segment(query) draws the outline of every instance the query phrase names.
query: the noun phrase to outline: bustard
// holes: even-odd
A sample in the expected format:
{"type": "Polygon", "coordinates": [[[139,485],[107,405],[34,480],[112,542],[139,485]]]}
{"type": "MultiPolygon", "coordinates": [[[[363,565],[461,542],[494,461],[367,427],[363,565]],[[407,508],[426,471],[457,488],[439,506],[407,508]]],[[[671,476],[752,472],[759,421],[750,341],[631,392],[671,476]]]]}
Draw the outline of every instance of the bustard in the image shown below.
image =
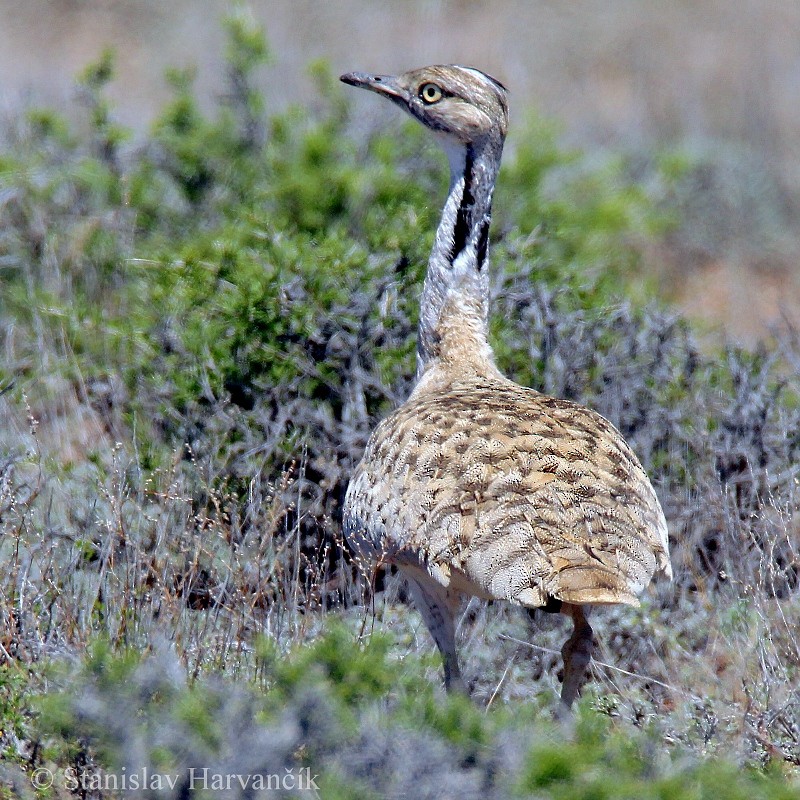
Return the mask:
{"type": "Polygon", "coordinates": [[[587,620],[587,606],[595,604],[639,604],[637,597],[657,572],[671,578],[666,523],[656,495],[639,461],[614,426],[593,410],[516,385],[498,372],[487,337],[488,299],[487,256],[492,197],[508,123],[506,90],[501,83],[473,67],[432,66],[392,76],[348,72],[340,80],[385,96],[430,129],[448,154],[451,172],[450,187],[430,257],[421,299],[416,386],[408,400],[375,428],[348,487],[344,511],[345,536],[359,555],[395,564],[408,579],[413,598],[443,657],[446,689],[466,691],[456,654],[454,617],[461,593],[561,612],[573,618],[574,630],[562,649],[564,669],[561,702],[568,709],[574,701],[591,658],[593,632],[587,620]]]}

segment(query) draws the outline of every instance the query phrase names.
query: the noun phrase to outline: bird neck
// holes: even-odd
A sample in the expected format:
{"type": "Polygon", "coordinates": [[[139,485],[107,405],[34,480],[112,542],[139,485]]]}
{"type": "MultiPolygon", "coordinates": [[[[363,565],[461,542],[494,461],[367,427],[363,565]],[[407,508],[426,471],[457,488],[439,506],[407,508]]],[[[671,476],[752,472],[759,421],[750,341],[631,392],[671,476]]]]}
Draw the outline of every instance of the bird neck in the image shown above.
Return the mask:
{"type": "Polygon", "coordinates": [[[433,366],[451,366],[483,373],[496,371],[487,335],[489,282],[488,273],[488,241],[493,191],[502,153],[503,139],[499,137],[467,146],[446,141],[445,148],[450,162],[451,176],[450,187],[430,257],[423,289],[420,313],[417,378],[419,379],[433,366]]]}

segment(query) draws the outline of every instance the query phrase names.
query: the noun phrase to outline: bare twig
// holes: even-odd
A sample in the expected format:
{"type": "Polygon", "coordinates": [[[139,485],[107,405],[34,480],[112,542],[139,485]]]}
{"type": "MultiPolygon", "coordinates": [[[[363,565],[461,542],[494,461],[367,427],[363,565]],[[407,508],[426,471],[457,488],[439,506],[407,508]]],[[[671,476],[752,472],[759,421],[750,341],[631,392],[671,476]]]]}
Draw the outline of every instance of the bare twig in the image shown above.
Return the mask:
{"type": "MultiPolygon", "coordinates": [[[[694,701],[700,701],[699,697],[684,690],[666,683],[650,676],[642,675],[638,674],[593,658],[590,662],[592,666],[605,668],[623,674],[627,676],[641,681],[655,684],[694,701]]],[[[544,647],[513,637],[502,634],[498,638],[509,641],[549,654],[559,656],[561,655],[558,651],[544,647]]]]}

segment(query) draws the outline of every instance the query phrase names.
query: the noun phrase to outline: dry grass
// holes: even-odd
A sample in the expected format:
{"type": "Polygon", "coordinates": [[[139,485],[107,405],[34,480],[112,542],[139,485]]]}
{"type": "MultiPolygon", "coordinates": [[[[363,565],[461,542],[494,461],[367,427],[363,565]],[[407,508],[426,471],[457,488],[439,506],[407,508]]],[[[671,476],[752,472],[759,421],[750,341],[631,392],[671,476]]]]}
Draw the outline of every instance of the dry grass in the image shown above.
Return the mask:
{"type": "MultiPolygon", "coordinates": [[[[266,688],[280,681],[264,667],[267,641],[276,664],[294,646],[327,647],[319,635],[335,615],[350,632],[327,657],[371,675],[379,709],[419,694],[435,717],[434,690],[384,685],[355,645],[359,634],[387,632],[393,640],[385,669],[423,657],[426,687],[439,686],[440,670],[428,634],[392,574],[355,564],[341,541],[340,514],[347,480],[377,416],[409,393],[417,267],[424,262],[418,198],[408,192],[406,171],[420,154],[391,162],[379,134],[369,140],[382,166],[360,183],[365,164],[339,144],[347,116],[337,107],[321,123],[295,116],[276,121],[267,144],[271,173],[258,146],[230,161],[237,127],[205,123],[170,129],[122,175],[107,120],[95,125],[86,141],[64,142],[46,117],[20,119],[13,138],[20,167],[0,194],[5,214],[0,224],[1,308],[0,322],[0,663],[28,688],[45,686],[47,664],[82,660],[100,638],[115,652],[148,651],[172,674],[203,687],[222,674],[266,688]],[[144,164],[145,186],[167,187],[134,210],[123,194],[144,164]],[[148,292],[161,280],[157,320],[125,289],[143,277],[148,292]],[[360,227],[354,232],[344,225],[335,192],[354,193],[360,227]],[[206,332],[211,323],[222,339],[232,330],[247,346],[233,356],[206,332]],[[309,228],[270,228],[264,218],[290,220],[297,209],[308,212],[309,228]],[[270,304],[278,292],[281,312],[265,321],[252,311],[270,304]],[[204,196],[189,169],[198,163],[209,188],[204,196]],[[208,273],[216,276],[207,294],[192,292],[208,273]],[[320,254],[330,256],[336,275],[319,270],[320,254]],[[251,171],[259,185],[228,183],[251,171]],[[280,280],[260,284],[266,262],[280,280]],[[137,229],[149,218],[156,245],[137,229]],[[296,310],[300,323],[285,329],[283,320],[296,310]],[[256,299],[235,292],[253,283],[256,299]],[[317,187],[330,181],[333,201],[317,187]]],[[[668,518],[676,580],[650,589],[641,609],[605,608],[593,616],[599,649],[584,703],[614,718],[621,731],[645,728],[677,752],[722,753],[739,764],[800,764],[799,524],[800,337],[789,324],[768,348],[703,353],[689,324],[672,310],[634,306],[610,293],[609,251],[636,227],[609,228],[604,213],[637,215],[642,204],[615,202],[544,207],[555,230],[506,227],[493,250],[493,339],[502,369],[521,383],[593,406],[619,426],[650,472],[668,518]],[[570,238],[557,230],[579,219],[581,230],[570,238]]],[[[470,601],[463,610],[459,646],[478,710],[456,708],[455,719],[548,705],[559,686],[561,619],[470,601]]],[[[111,731],[125,750],[114,693],[134,704],[153,681],[152,663],[128,686],[99,686],[85,675],[78,680],[95,713],[94,744],[111,731]]],[[[31,766],[43,757],[27,698],[6,703],[0,742],[5,753],[31,766]]],[[[371,717],[343,750],[323,744],[356,771],[379,751],[389,764],[392,743],[371,717]]],[[[246,696],[214,683],[224,737],[235,739],[246,696]]],[[[420,758],[429,750],[446,763],[454,754],[428,737],[402,751],[420,758]]],[[[302,697],[285,718],[293,731],[308,729],[302,697]]],[[[93,115],[102,109],[101,86],[88,94],[93,115]]],[[[531,170],[561,155],[533,152],[531,170]]],[[[308,714],[319,722],[327,705],[313,701],[308,714]]],[[[527,738],[507,756],[523,762],[527,738]]],[[[491,758],[469,751],[491,773],[491,758]]]]}
{"type": "MultiPolygon", "coordinates": [[[[724,369],[700,357],[685,327],[673,317],[620,310],[600,317],[558,310],[556,295],[533,293],[518,322],[529,337],[531,359],[543,365],[540,380],[551,391],[589,401],[620,425],[653,474],[669,520],[676,581],[650,590],[641,609],[602,609],[594,615],[599,655],[587,691],[598,709],[636,725],[657,725],[666,739],[706,753],[725,753],[745,762],[800,762],[798,552],[796,387],[786,376],[786,364],[797,357],[788,342],[781,359],[729,350],[724,369]],[[604,349],[610,329],[619,334],[612,348],[604,349]]],[[[145,473],[131,444],[110,444],[86,462],[65,466],[59,461],[72,419],[49,422],[51,449],[43,447],[42,429],[25,397],[11,391],[0,400],[19,444],[6,451],[0,475],[0,525],[2,529],[2,657],[21,664],[80,652],[100,634],[116,647],[151,648],[160,638],[171,642],[190,677],[216,673],[257,678],[256,641],[264,634],[284,648],[316,638],[330,611],[340,609],[359,629],[390,631],[401,653],[432,653],[432,644],[413,610],[401,610],[405,590],[383,575],[359,574],[337,542],[335,511],[349,467],[326,470],[327,499],[318,507],[320,473],[306,472],[308,461],[328,460],[326,438],[305,441],[301,458],[279,477],[254,469],[244,484],[226,464],[225,447],[206,445],[202,460],[186,449],[175,451],[169,466],[145,473]]],[[[465,672],[478,705],[510,704],[557,692],[561,621],[536,613],[532,625],[520,611],[472,601],[465,609],[459,632],[465,672]]],[[[513,269],[495,304],[519,300],[520,273],[513,269]]],[[[313,404],[294,406],[294,423],[300,428],[304,412],[316,418],[313,404]]],[[[351,418],[355,440],[367,419],[351,418]]],[[[438,684],[440,671],[434,659],[428,678],[438,684]]],[[[234,413],[223,404],[215,415],[234,413]]]]}

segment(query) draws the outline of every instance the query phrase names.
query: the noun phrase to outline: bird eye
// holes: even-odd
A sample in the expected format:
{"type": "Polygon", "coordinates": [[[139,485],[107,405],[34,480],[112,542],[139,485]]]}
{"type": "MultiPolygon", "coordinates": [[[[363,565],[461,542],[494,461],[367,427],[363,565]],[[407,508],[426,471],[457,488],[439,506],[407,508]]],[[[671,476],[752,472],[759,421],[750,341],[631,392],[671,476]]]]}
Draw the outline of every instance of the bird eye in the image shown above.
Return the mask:
{"type": "Polygon", "coordinates": [[[427,83],[422,85],[419,91],[419,95],[425,104],[432,104],[437,102],[442,99],[443,93],[438,85],[431,83],[427,83]]]}

